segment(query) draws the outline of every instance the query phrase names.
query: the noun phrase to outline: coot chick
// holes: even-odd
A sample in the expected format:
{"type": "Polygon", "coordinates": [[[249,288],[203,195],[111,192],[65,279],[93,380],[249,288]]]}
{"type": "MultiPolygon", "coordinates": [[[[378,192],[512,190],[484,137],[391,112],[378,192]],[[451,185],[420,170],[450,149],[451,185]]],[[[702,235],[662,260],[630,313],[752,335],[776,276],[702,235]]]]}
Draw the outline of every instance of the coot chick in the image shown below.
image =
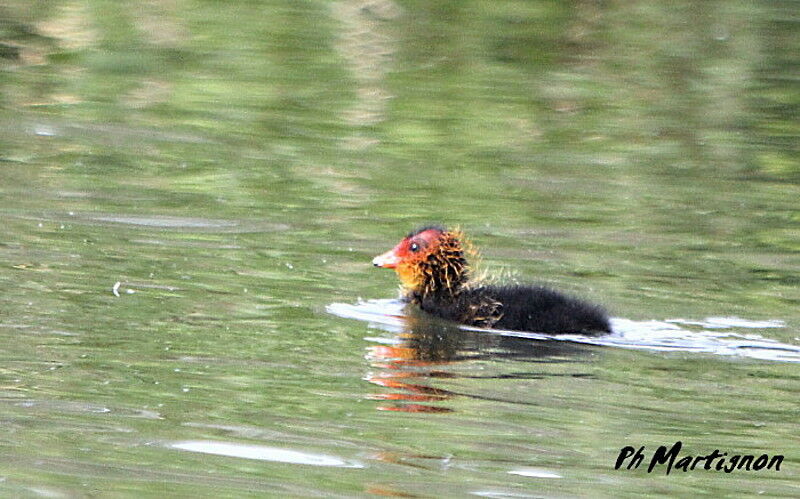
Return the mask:
{"type": "Polygon", "coordinates": [[[547,334],[561,334],[572,333],[598,335],[611,332],[608,317],[602,308],[543,286],[533,285],[483,285],[470,281],[470,267],[465,255],[473,250],[465,250],[464,236],[460,231],[447,229],[441,226],[426,226],[411,232],[391,250],[374,258],[373,265],[395,270],[402,283],[404,301],[418,305],[422,310],[437,316],[471,326],[536,332],[547,334]]]}

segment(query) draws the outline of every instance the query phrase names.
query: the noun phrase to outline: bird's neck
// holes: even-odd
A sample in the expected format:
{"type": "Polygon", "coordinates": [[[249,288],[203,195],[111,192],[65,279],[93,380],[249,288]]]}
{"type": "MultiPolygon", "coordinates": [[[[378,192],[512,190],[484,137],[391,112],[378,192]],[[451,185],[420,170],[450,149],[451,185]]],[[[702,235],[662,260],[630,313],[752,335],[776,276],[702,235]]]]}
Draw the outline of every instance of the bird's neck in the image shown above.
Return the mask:
{"type": "Polygon", "coordinates": [[[465,288],[469,280],[470,271],[469,266],[460,249],[452,250],[445,249],[429,256],[426,260],[419,264],[419,273],[421,280],[411,293],[413,298],[422,299],[439,299],[446,300],[451,299],[460,294],[465,288]]]}

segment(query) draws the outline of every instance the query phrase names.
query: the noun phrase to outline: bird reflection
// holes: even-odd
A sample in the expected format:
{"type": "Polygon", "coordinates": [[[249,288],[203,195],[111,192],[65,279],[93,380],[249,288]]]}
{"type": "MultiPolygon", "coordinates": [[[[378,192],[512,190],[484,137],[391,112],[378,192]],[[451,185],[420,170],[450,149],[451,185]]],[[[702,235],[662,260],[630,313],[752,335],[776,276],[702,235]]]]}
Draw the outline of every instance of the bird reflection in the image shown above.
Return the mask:
{"type": "Polygon", "coordinates": [[[408,315],[403,318],[404,326],[393,345],[374,345],[367,348],[367,358],[376,370],[368,373],[364,379],[388,390],[384,393],[372,394],[369,398],[386,402],[378,405],[377,410],[409,412],[453,412],[441,403],[457,396],[519,404],[527,402],[453,391],[432,386],[432,380],[436,378],[525,379],[541,379],[558,376],[585,377],[590,375],[583,372],[548,372],[548,365],[573,363],[577,367],[587,362],[593,348],[564,341],[538,340],[508,336],[491,332],[463,330],[454,324],[414,311],[408,311],[408,315]],[[519,360],[513,366],[521,369],[513,372],[478,374],[467,365],[471,360],[519,360]]]}

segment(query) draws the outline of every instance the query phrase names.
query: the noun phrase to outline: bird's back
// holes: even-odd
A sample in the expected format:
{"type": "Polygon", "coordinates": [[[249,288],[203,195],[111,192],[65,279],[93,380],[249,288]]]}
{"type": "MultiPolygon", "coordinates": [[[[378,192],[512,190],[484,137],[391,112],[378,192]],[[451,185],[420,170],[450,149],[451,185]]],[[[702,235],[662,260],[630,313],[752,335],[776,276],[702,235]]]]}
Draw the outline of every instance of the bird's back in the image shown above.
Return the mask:
{"type": "Polygon", "coordinates": [[[608,318],[604,310],[600,307],[543,286],[515,285],[506,286],[488,286],[476,289],[475,292],[490,297],[502,304],[502,315],[493,328],[529,331],[549,334],[570,333],[595,334],[609,333],[611,330],[608,318]]]}

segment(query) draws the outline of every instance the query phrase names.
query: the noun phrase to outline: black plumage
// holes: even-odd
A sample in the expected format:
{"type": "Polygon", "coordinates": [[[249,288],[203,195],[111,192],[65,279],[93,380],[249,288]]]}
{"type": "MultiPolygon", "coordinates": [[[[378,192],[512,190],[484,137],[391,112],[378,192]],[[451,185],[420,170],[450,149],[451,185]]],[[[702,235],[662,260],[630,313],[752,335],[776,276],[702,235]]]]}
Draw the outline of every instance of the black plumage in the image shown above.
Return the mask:
{"type": "Polygon", "coordinates": [[[480,327],[537,332],[547,334],[564,334],[568,333],[591,334],[600,334],[612,332],[606,312],[598,306],[543,286],[523,285],[506,285],[504,286],[482,286],[463,289],[453,297],[449,298],[438,296],[412,296],[411,301],[417,302],[424,311],[440,317],[480,327]]]}

